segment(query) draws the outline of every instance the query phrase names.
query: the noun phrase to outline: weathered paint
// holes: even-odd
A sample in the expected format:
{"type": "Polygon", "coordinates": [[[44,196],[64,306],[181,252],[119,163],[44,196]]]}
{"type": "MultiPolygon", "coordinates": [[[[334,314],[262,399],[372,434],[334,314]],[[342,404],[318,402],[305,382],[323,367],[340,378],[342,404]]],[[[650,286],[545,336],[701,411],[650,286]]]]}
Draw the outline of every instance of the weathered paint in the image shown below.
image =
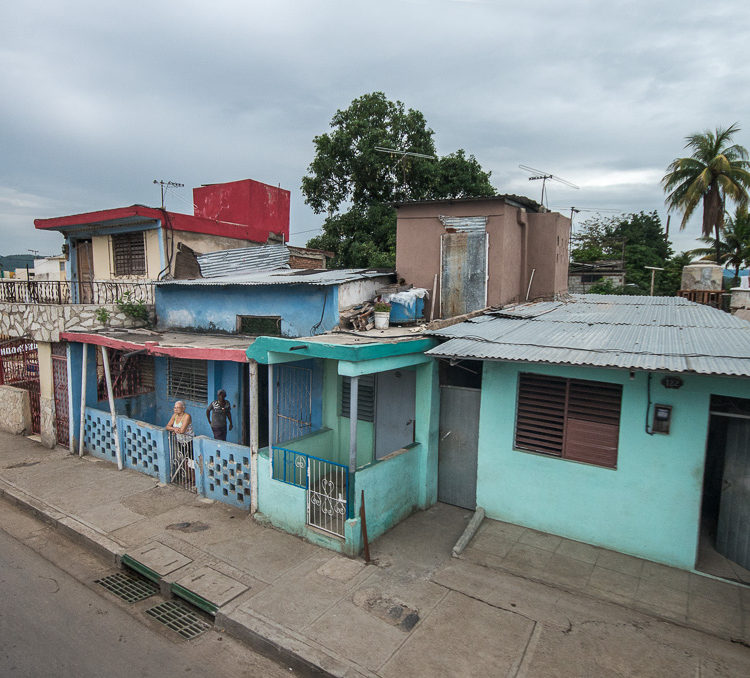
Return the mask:
{"type": "Polygon", "coordinates": [[[657,374],[651,381],[651,402],[673,406],[670,435],[648,435],[645,430],[647,401],[647,374],[637,372],[632,380],[627,371],[511,363],[487,362],[484,367],[479,440],[477,503],[485,508],[487,516],[690,570],[695,562],[698,539],[704,463],[711,393],[750,398],[750,381],[739,379],[681,375],[684,385],[678,390],[664,389],[657,374]],[[622,383],[623,389],[617,469],[607,469],[513,449],[518,374],[523,371],[566,377],[622,383]]]}
{"type": "Polygon", "coordinates": [[[156,286],[156,311],[159,328],[180,329],[194,329],[212,332],[237,332],[237,315],[281,316],[281,334],[289,337],[321,334],[334,328],[338,323],[337,291],[335,286],[277,285],[262,286],[186,285],[156,286]]]}
{"type": "Polygon", "coordinates": [[[296,360],[302,357],[316,357],[337,360],[356,361],[369,360],[407,354],[424,352],[437,345],[438,341],[431,337],[420,337],[413,340],[388,342],[388,341],[354,345],[347,345],[317,341],[307,341],[296,339],[263,336],[257,339],[247,350],[247,357],[263,364],[269,364],[269,353],[294,355],[296,360]]]}
{"type": "Polygon", "coordinates": [[[338,361],[338,372],[343,376],[357,376],[414,366],[432,361],[430,357],[423,354],[406,354],[408,355],[394,356],[358,362],[342,361],[338,361]]]}

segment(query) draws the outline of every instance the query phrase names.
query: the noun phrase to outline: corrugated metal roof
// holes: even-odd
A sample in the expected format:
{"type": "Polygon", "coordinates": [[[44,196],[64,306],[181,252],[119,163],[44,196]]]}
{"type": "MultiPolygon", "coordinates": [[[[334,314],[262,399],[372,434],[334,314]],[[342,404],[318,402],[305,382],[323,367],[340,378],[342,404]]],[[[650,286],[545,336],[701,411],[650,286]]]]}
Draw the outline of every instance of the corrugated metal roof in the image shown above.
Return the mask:
{"type": "Polygon", "coordinates": [[[338,270],[300,269],[281,269],[276,271],[248,273],[197,279],[170,280],[158,282],[157,285],[245,285],[250,286],[273,285],[335,285],[353,281],[387,276],[392,277],[394,272],[371,269],[342,269],[338,270]]]}
{"type": "Polygon", "coordinates": [[[487,216],[481,216],[453,217],[448,216],[439,215],[438,218],[445,228],[452,228],[458,231],[474,231],[478,230],[482,231],[486,230],[487,216]]]}
{"type": "Polygon", "coordinates": [[[596,295],[573,295],[571,301],[528,304],[487,314],[453,326],[426,333],[449,339],[428,353],[433,356],[551,363],[741,376],[750,376],[750,323],[716,309],[677,298],[600,296],[596,295]]]}
{"type": "Polygon", "coordinates": [[[272,244],[253,247],[238,248],[213,252],[197,256],[202,276],[208,278],[235,274],[268,271],[282,268],[288,264],[290,255],[288,248],[283,244],[272,244]]]}

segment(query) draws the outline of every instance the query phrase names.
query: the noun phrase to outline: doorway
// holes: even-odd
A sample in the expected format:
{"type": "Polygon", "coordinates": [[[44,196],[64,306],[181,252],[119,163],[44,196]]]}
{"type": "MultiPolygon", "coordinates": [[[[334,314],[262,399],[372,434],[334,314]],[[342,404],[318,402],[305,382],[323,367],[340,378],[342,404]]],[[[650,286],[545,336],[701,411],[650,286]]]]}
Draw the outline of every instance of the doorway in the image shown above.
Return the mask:
{"type": "Polygon", "coordinates": [[[89,304],[94,302],[93,284],[94,277],[93,254],[92,240],[78,240],[76,243],[76,258],[78,286],[78,303],[85,304],[89,304]]]}
{"type": "Polygon", "coordinates": [[[704,477],[699,545],[696,568],[713,575],[750,584],[750,399],[735,398],[713,395],[711,399],[709,426],[704,477]]]}

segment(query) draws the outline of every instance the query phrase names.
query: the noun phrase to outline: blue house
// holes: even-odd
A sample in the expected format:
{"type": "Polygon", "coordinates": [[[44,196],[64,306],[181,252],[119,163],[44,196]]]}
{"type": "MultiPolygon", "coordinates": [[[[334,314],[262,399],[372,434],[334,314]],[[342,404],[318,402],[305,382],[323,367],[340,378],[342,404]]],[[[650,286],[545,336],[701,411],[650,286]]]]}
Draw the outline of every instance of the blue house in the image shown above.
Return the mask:
{"type": "Polygon", "coordinates": [[[503,309],[430,333],[445,342],[426,353],[442,362],[438,499],[472,508],[482,506],[487,516],[689,570],[695,568],[702,550],[713,548],[734,562],[750,569],[750,323],[736,317],[680,298],[575,295],[568,301],[539,302],[503,309]]]}

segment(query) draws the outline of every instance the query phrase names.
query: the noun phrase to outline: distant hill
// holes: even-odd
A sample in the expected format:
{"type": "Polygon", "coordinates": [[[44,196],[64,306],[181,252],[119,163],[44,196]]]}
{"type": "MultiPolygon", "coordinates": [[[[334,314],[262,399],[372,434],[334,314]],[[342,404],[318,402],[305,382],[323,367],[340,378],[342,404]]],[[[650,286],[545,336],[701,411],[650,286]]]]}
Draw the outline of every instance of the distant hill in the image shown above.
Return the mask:
{"type": "Polygon", "coordinates": [[[4,271],[15,271],[16,268],[24,268],[27,264],[31,270],[32,267],[33,269],[35,256],[31,254],[17,254],[11,255],[0,256],[0,265],[4,271]]]}

